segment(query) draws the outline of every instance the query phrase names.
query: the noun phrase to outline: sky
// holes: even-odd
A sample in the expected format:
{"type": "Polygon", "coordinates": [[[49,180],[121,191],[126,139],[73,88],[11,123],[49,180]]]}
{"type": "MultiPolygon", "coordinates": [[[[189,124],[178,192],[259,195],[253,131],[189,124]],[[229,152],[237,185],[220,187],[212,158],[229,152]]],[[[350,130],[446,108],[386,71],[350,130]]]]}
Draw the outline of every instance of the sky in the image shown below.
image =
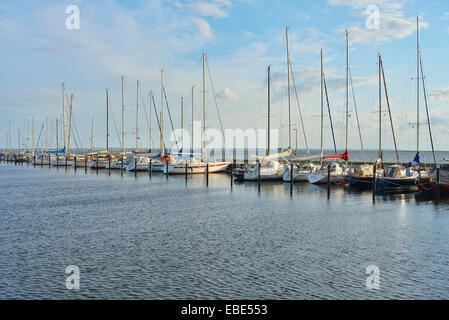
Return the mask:
{"type": "MultiPolygon", "coordinates": [[[[184,127],[189,128],[192,115],[191,89],[194,85],[194,120],[201,120],[202,53],[206,53],[211,78],[207,73],[206,103],[208,110],[208,128],[220,128],[214,94],[225,128],[259,129],[267,126],[267,67],[271,64],[271,127],[279,130],[281,145],[288,146],[288,96],[285,28],[289,27],[289,47],[292,71],[296,86],[292,88],[292,123],[298,129],[298,148],[305,149],[305,135],[310,148],[320,148],[320,49],[323,49],[324,68],[337,147],[341,150],[345,148],[345,29],[349,31],[349,60],[364,149],[378,149],[378,51],[382,56],[395,131],[400,150],[416,150],[417,97],[416,16],[420,18],[420,43],[424,76],[435,146],[436,150],[449,150],[449,116],[446,111],[449,106],[449,65],[446,58],[449,47],[449,6],[446,1],[402,0],[333,0],[300,1],[296,0],[167,0],[130,1],[108,0],[30,1],[0,1],[0,148],[4,148],[10,120],[12,146],[17,146],[19,130],[22,136],[28,137],[28,123],[34,118],[36,137],[47,118],[51,130],[62,113],[61,82],[65,84],[68,97],[73,94],[73,123],[84,147],[90,146],[91,128],[94,119],[94,147],[105,147],[106,117],[105,88],[110,91],[110,146],[120,147],[121,117],[121,76],[125,76],[126,134],[127,147],[135,147],[136,107],[136,80],[141,82],[140,121],[141,147],[149,146],[149,129],[142,106],[149,112],[149,93],[153,92],[158,113],[161,106],[161,70],[164,69],[164,84],[174,126],[180,128],[180,100],[184,98],[184,127]],[[79,30],[66,29],[66,7],[77,5],[80,12],[79,30]],[[373,7],[379,10],[378,25],[374,24],[373,7]],[[302,131],[297,101],[301,108],[305,131],[302,131]]],[[[350,149],[361,149],[353,99],[350,91],[348,144],[350,149]]],[[[421,85],[420,90],[420,150],[430,150],[425,104],[421,85]]],[[[382,111],[382,144],[384,149],[393,149],[393,144],[385,96],[383,92],[382,111]]],[[[328,149],[333,146],[326,110],[324,144],[328,149]]],[[[158,147],[159,136],[153,112],[152,140],[158,147]]]]}

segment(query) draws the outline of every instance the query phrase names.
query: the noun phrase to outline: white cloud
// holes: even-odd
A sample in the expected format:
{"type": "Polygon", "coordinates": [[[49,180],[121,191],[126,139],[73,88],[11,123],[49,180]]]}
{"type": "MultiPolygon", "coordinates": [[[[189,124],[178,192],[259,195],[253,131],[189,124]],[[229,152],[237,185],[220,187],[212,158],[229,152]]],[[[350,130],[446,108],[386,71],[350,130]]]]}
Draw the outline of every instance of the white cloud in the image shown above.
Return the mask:
{"type": "Polygon", "coordinates": [[[223,99],[229,102],[235,103],[239,101],[239,99],[238,95],[233,92],[228,88],[225,88],[224,90],[217,95],[220,99],[223,99]]]}
{"type": "Polygon", "coordinates": [[[444,87],[446,88],[442,88],[434,90],[430,93],[430,98],[436,101],[447,102],[449,102],[449,87],[444,87]]]}
{"type": "Polygon", "coordinates": [[[205,19],[197,17],[193,17],[192,20],[192,21],[201,35],[207,39],[212,39],[213,37],[213,32],[210,26],[210,25],[205,19]]]}
{"type": "Polygon", "coordinates": [[[195,13],[201,16],[205,17],[222,18],[227,18],[228,14],[227,8],[231,6],[231,2],[227,0],[217,0],[213,1],[196,1],[192,3],[188,4],[183,4],[177,1],[176,6],[179,8],[186,8],[191,9],[195,13]]]}
{"type": "MultiPolygon", "coordinates": [[[[362,43],[385,42],[396,39],[400,39],[411,35],[416,32],[416,18],[404,18],[402,13],[381,13],[379,24],[380,22],[379,29],[368,30],[362,23],[350,28],[351,38],[351,42],[356,43],[362,43]]],[[[428,27],[428,23],[420,21],[420,29],[428,27]]]]}
{"type": "MultiPolygon", "coordinates": [[[[374,43],[387,42],[391,40],[404,38],[411,35],[416,32],[416,17],[404,17],[403,9],[408,0],[397,1],[381,0],[328,0],[328,4],[336,6],[346,6],[358,11],[363,21],[358,23],[350,28],[352,43],[374,43]],[[367,10],[368,6],[376,5],[379,9],[379,28],[369,29],[365,26],[365,21],[372,13],[367,10]]],[[[428,24],[421,19],[420,24],[420,28],[427,28],[428,24]]],[[[341,28],[339,32],[344,31],[341,28]]]]}

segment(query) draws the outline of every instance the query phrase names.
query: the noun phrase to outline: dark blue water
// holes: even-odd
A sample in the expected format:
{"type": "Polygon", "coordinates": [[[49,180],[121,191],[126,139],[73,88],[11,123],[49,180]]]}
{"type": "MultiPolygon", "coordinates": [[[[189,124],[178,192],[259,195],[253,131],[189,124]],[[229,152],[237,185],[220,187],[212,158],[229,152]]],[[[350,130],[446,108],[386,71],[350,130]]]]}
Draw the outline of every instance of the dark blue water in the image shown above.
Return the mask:
{"type": "Polygon", "coordinates": [[[229,175],[211,175],[208,189],[203,176],[190,177],[186,186],[183,177],[168,177],[155,173],[150,180],[148,173],[140,173],[136,179],[133,174],[111,173],[79,170],[20,166],[1,164],[0,172],[0,298],[101,299],[314,299],[449,298],[449,201],[443,199],[439,205],[415,194],[378,196],[374,204],[370,193],[350,192],[343,187],[332,187],[329,201],[326,189],[306,184],[296,184],[291,198],[289,184],[269,183],[262,185],[260,195],[256,183],[235,184],[231,191],[229,175]],[[65,288],[67,265],[77,265],[80,269],[80,289],[74,292],[65,288]],[[380,289],[367,289],[365,269],[370,264],[380,268],[380,289]]]}

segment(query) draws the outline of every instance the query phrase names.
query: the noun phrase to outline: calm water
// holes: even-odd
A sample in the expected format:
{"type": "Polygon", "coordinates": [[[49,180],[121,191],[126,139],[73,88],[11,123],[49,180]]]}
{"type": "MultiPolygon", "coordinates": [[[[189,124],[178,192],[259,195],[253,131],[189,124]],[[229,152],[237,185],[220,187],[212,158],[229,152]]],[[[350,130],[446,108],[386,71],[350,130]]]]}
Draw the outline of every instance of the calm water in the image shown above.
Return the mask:
{"type": "Polygon", "coordinates": [[[439,205],[412,194],[378,196],[374,205],[370,193],[349,192],[342,187],[333,187],[328,201],[326,188],[296,184],[291,198],[289,184],[277,183],[263,184],[260,195],[255,183],[235,184],[231,192],[228,175],[211,175],[208,189],[203,176],[190,177],[186,187],[183,176],[166,178],[160,174],[153,174],[151,181],[146,172],[135,176],[114,171],[111,177],[104,171],[96,175],[94,170],[82,170],[31,167],[1,164],[0,170],[0,298],[48,298],[53,299],[82,298],[211,299],[216,298],[237,299],[398,298],[449,298],[449,202],[442,201],[439,205]],[[69,265],[79,265],[81,276],[79,292],[65,289],[65,268],[69,265]],[[373,264],[380,268],[380,290],[368,290],[365,286],[365,267],[373,264]]]}

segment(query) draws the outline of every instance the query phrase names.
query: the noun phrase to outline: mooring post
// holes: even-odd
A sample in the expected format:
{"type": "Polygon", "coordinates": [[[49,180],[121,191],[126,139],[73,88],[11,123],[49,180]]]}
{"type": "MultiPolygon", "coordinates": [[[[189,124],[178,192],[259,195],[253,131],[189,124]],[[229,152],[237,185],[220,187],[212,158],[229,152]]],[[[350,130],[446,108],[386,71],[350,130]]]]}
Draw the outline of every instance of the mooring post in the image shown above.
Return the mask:
{"type": "Polygon", "coordinates": [[[290,166],[290,194],[292,197],[293,189],[293,161],[291,161],[290,166]]]}
{"type": "Polygon", "coordinates": [[[112,156],[110,155],[109,154],[108,163],[108,172],[110,177],[111,173],[111,164],[112,158],[111,160],[112,156]]]}
{"type": "Polygon", "coordinates": [[[33,167],[37,166],[36,165],[36,154],[33,154],[33,167]]]}
{"type": "Polygon", "coordinates": [[[231,170],[230,174],[231,180],[230,184],[231,186],[231,190],[233,187],[233,175],[234,167],[234,163],[235,162],[231,161],[231,170]]]}
{"type": "Polygon", "coordinates": [[[185,166],[185,183],[187,186],[188,174],[188,165],[186,161],[185,166]]]}
{"type": "Polygon", "coordinates": [[[166,163],[166,179],[168,179],[169,171],[169,160],[167,156],[166,163]]]}
{"type": "Polygon", "coordinates": [[[96,174],[98,174],[99,166],[98,159],[98,155],[96,155],[96,174]]]}
{"type": "Polygon", "coordinates": [[[48,168],[51,169],[51,156],[49,156],[48,159],[48,168]]]}
{"type": "Polygon", "coordinates": [[[121,166],[120,173],[121,171],[121,176],[123,176],[123,157],[125,156],[122,156],[121,161],[121,166]]]}
{"type": "Polygon", "coordinates": [[[260,194],[261,184],[261,163],[259,160],[258,165],[258,191],[260,194]]]}
{"type": "Polygon", "coordinates": [[[150,159],[149,166],[149,175],[151,179],[152,177],[152,159],[150,159]]]}
{"type": "Polygon", "coordinates": [[[372,188],[373,192],[372,197],[373,195],[373,199],[374,201],[375,197],[377,190],[376,191],[377,185],[376,186],[377,178],[377,164],[376,162],[373,166],[373,184],[372,188]]]}
{"type": "Polygon", "coordinates": [[[68,165],[67,155],[65,155],[65,170],[67,170],[67,163],[68,165]]]}
{"type": "Polygon", "coordinates": [[[137,177],[137,157],[135,157],[134,160],[134,166],[135,164],[134,173],[135,177],[137,177]]]}
{"type": "Polygon", "coordinates": [[[75,173],[77,169],[77,164],[76,159],[77,159],[75,155],[74,160],[74,169],[75,173]]]}
{"type": "Polygon", "coordinates": [[[59,169],[59,156],[57,153],[56,158],[56,164],[58,171],[59,169]]]}
{"type": "Polygon", "coordinates": [[[330,198],[330,194],[331,180],[331,165],[329,162],[328,166],[327,183],[327,193],[328,199],[330,198]]]}
{"type": "Polygon", "coordinates": [[[209,184],[209,164],[207,161],[206,168],[206,185],[208,188],[209,184]]]}
{"type": "Polygon", "coordinates": [[[85,174],[87,174],[87,155],[86,153],[84,160],[84,164],[85,174]]]}
{"type": "Polygon", "coordinates": [[[438,164],[436,170],[437,175],[436,190],[437,202],[439,202],[440,198],[440,167],[438,164]]]}

